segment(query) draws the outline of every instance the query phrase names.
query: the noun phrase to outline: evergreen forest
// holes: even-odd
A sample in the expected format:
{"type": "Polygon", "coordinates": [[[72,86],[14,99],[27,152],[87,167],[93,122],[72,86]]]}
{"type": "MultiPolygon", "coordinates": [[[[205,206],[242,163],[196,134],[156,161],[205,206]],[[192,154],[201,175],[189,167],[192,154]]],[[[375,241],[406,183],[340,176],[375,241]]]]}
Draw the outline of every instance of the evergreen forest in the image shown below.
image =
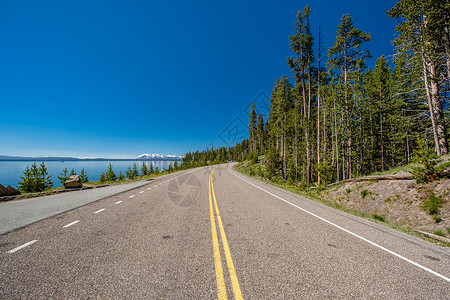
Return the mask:
{"type": "Polygon", "coordinates": [[[448,133],[449,117],[448,112],[450,85],[450,0],[400,0],[387,13],[387,17],[398,20],[394,43],[395,53],[392,57],[378,57],[374,66],[367,66],[367,60],[371,58],[370,49],[371,34],[354,23],[350,15],[342,16],[331,48],[325,49],[321,43],[321,31],[313,34],[310,23],[310,7],[306,6],[298,12],[289,39],[292,52],[286,62],[292,74],[281,74],[274,84],[270,99],[270,111],[268,116],[257,115],[253,103],[250,110],[248,130],[250,136],[233,146],[186,153],[183,161],[185,165],[205,164],[209,162],[242,161],[247,159],[260,160],[265,167],[265,178],[277,177],[284,181],[305,185],[329,183],[386,170],[412,162],[417,151],[432,151],[438,156],[448,154],[448,133]]]}

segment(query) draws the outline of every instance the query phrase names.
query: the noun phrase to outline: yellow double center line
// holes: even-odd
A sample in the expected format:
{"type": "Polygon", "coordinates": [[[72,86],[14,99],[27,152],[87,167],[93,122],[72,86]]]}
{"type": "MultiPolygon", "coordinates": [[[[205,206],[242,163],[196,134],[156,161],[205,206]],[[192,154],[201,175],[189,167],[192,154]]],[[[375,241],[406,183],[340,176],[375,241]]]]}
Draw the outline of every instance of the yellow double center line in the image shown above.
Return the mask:
{"type": "Polygon", "coordinates": [[[243,299],[233,262],[220,215],[214,190],[213,179],[213,173],[216,168],[211,171],[209,178],[209,199],[210,213],[212,237],[214,254],[215,267],[218,299],[227,299],[227,296],[225,284],[221,258],[216,226],[215,215],[216,215],[222,241],[225,256],[235,299],[243,299]],[[214,216],[213,202],[213,198],[216,213],[214,216]]]}

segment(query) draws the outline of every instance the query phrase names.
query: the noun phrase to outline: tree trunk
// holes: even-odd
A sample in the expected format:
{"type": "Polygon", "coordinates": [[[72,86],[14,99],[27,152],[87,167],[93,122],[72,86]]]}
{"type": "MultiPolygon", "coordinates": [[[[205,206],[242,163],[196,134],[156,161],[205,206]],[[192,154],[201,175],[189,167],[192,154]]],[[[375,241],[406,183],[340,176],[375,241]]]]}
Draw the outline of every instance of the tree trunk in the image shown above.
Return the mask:
{"type": "Polygon", "coordinates": [[[435,119],[434,123],[436,124],[436,128],[438,144],[440,155],[448,154],[448,150],[446,138],[446,130],[444,120],[444,116],[440,100],[439,93],[439,85],[436,70],[436,66],[434,61],[432,61],[427,65],[429,66],[431,89],[431,108],[429,108],[433,110],[433,115],[435,119]]]}

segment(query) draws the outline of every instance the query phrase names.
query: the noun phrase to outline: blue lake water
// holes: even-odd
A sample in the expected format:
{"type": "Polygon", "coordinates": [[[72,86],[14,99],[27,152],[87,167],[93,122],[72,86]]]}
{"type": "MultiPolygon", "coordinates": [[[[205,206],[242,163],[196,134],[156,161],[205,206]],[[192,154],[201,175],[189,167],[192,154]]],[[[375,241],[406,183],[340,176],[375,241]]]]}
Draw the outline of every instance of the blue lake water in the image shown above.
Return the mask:
{"type": "MultiPolygon", "coordinates": [[[[144,162],[149,168],[152,163],[155,169],[157,166],[159,170],[168,169],[169,165],[175,163],[172,161],[69,161],[65,162],[59,161],[47,161],[45,164],[48,170],[49,175],[52,175],[51,179],[53,183],[53,187],[61,186],[58,178],[64,168],[67,168],[69,172],[73,168],[77,174],[80,174],[82,168],[84,168],[90,181],[98,181],[101,173],[106,172],[109,166],[110,162],[117,176],[121,170],[125,176],[125,171],[136,162],[139,172],[144,162]]],[[[27,166],[30,167],[34,162],[39,166],[42,162],[20,161],[0,161],[0,184],[7,186],[17,187],[17,182],[21,180],[19,176],[23,176],[23,172],[27,166]]]]}

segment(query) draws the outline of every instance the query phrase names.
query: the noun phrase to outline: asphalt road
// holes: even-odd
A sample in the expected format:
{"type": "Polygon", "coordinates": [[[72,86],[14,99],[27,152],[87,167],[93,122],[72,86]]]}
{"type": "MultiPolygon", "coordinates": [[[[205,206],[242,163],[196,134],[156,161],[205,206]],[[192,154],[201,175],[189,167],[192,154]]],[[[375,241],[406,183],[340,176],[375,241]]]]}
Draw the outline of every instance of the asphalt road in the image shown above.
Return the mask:
{"type": "Polygon", "coordinates": [[[84,299],[88,298],[165,299],[295,299],[345,298],[384,299],[450,299],[450,250],[360,218],[352,216],[244,176],[231,170],[229,165],[196,169],[184,174],[172,174],[136,189],[102,199],[0,236],[0,299],[84,299]]]}
{"type": "Polygon", "coordinates": [[[126,184],[116,185],[93,189],[69,192],[52,195],[6,202],[0,202],[0,234],[4,234],[11,231],[70,210],[122,192],[137,188],[149,182],[145,180],[126,184]]]}

